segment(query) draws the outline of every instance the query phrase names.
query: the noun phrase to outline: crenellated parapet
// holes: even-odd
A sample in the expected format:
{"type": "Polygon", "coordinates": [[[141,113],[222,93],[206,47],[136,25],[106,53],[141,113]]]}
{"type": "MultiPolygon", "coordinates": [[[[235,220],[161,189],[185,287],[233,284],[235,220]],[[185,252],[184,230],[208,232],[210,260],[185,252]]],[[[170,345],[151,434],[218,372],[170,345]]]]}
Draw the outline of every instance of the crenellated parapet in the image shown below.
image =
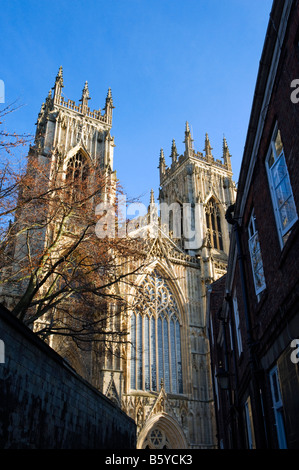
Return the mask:
{"type": "Polygon", "coordinates": [[[62,88],[64,87],[63,80],[63,76],[62,67],[60,67],[55,82],[53,89],[54,90],[52,99],[53,105],[60,106],[71,110],[80,114],[83,114],[93,119],[99,120],[106,124],[112,125],[112,109],[114,109],[111,91],[110,87],[107,94],[103,115],[101,109],[95,110],[91,110],[88,106],[88,101],[92,98],[90,98],[88,86],[88,82],[86,81],[83,89],[81,98],[79,101],[80,104],[76,104],[76,102],[70,99],[65,99],[62,95],[62,88]]]}
{"type": "Polygon", "coordinates": [[[79,103],[64,97],[62,91],[64,87],[62,66],[60,67],[56,77],[54,87],[50,90],[46,99],[42,105],[36,123],[36,133],[34,145],[30,151],[39,155],[50,156],[55,149],[67,158],[69,153],[78,148],[82,149],[85,154],[89,156],[95,165],[113,170],[113,158],[114,138],[110,133],[112,126],[112,115],[114,107],[111,90],[109,87],[103,110],[99,109],[92,110],[88,105],[91,98],[87,80],[84,85],[79,103]]]}
{"type": "Polygon", "coordinates": [[[225,136],[223,139],[223,153],[220,159],[215,159],[212,153],[213,149],[208,134],[205,135],[205,144],[203,152],[197,151],[194,148],[193,139],[191,133],[190,127],[188,122],[186,122],[185,135],[185,139],[183,142],[185,145],[185,151],[181,154],[178,153],[176,144],[174,139],[172,142],[170,158],[171,158],[171,162],[169,166],[167,165],[164,154],[164,150],[161,148],[160,155],[159,167],[160,171],[160,184],[162,184],[173,175],[181,165],[188,161],[192,161],[196,164],[201,162],[206,167],[214,167],[227,173],[231,176],[232,174],[231,157],[225,136]]]}
{"type": "Polygon", "coordinates": [[[202,152],[195,150],[193,136],[188,122],[186,122],[184,143],[185,147],[184,152],[179,155],[175,141],[172,141],[169,166],[167,165],[163,149],[161,149],[159,162],[160,178],[159,202],[169,207],[169,229],[170,233],[182,232],[186,223],[186,217],[190,217],[190,233],[194,234],[192,244],[186,241],[189,237],[181,238],[181,245],[188,249],[200,254],[207,249],[212,251],[214,256],[221,257],[228,253],[229,245],[229,234],[225,217],[226,210],[235,201],[235,185],[232,179],[231,157],[226,139],[223,137],[223,153],[221,159],[214,158],[213,149],[208,134],[205,134],[204,148],[202,152]],[[186,215],[190,210],[190,216],[184,216],[184,209],[186,215]],[[176,210],[175,215],[172,211],[176,210]]]}

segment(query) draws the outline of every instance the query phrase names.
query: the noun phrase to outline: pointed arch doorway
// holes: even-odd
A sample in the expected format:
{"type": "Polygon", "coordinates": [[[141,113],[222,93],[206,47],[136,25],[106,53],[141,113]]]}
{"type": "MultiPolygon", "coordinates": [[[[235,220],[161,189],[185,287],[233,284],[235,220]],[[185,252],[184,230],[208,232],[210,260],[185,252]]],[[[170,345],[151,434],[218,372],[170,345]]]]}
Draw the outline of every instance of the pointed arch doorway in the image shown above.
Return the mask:
{"type": "Polygon", "coordinates": [[[150,418],[141,431],[138,438],[137,447],[139,449],[184,449],[188,448],[186,440],[183,432],[176,420],[175,420],[170,416],[165,413],[160,413],[150,418]]]}

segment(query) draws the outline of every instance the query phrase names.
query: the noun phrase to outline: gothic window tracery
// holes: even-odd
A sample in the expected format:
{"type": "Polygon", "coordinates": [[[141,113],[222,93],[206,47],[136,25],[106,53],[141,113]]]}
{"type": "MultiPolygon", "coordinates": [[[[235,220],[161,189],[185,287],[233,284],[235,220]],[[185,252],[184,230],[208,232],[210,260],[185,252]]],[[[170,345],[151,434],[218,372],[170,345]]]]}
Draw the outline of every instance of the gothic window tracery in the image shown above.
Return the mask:
{"type": "Polygon", "coordinates": [[[177,303],[168,285],[159,273],[155,272],[146,277],[141,287],[142,293],[137,302],[137,307],[131,318],[131,388],[136,390],[157,391],[162,381],[167,392],[178,393],[183,393],[181,346],[181,330],[177,303]]]}
{"type": "Polygon", "coordinates": [[[221,225],[220,212],[219,207],[215,200],[212,197],[208,202],[206,206],[206,218],[207,234],[207,238],[213,248],[220,250],[223,250],[223,245],[221,225]]]}
{"type": "Polygon", "coordinates": [[[144,443],[144,448],[147,449],[170,449],[171,447],[165,432],[158,428],[154,428],[154,429],[150,431],[144,443]]]}
{"type": "Polygon", "coordinates": [[[70,195],[74,199],[76,199],[76,195],[80,194],[80,189],[82,192],[82,185],[86,180],[88,176],[88,167],[86,159],[82,153],[78,152],[77,154],[70,158],[67,164],[66,175],[66,181],[70,195]]]}

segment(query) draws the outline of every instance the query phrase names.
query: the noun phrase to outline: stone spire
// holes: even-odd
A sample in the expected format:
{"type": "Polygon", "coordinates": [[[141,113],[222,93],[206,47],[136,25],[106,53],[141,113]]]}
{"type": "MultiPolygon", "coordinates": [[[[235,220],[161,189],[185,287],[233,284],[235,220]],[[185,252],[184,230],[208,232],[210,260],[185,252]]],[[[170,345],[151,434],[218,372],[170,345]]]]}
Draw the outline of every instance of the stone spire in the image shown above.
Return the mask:
{"type": "Polygon", "coordinates": [[[45,110],[48,111],[51,109],[52,109],[53,102],[52,97],[52,90],[50,89],[48,93],[48,96],[46,97],[45,104],[45,110]]]}
{"type": "Polygon", "coordinates": [[[155,204],[154,191],[155,190],[151,189],[150,196],[150,204],[155,204]]]}
{"type": "Polygon", "coordinates": [[[114,109],[112,96],[111,89],[109,87],[106,99],[105,106],[104,111],[105,109],[105,114],[107,117],[108,122],[111,124],[112,122],[112,110],[114,109]]]}
{"type": "Polygon", "coordinates": [[[54,103],[55,103],[59,104],[62,90],[63,86],[64,88],[63,81],[63,73],[62,66],[60,66],[58,73],[55,80],[55,84],[53,88],[54,90],[54,103]]]}
{"type": "Polygon", "coordinates": [[[228,145],[225,137],[223,137],[223,155],[224,165],[226,165],[228,171],[232,171],[231,160],[231,154],[230,156],[228,145]]]}
{"type": "Polygon", "coordinates": [[[50,89],[48,93],[48,95],[46,99],[46,101],[49,100],[53,99],[52,98],[52,90],[50,89]]]}
{"type": "Polygon", "coordinates": [[[155,201],[154,193],[153,189],[151,189],[150,196],[150,203],[148,207],[148,217],[149,215],[148,224],[149,222],[152,226],[153,225],[158,223],[158,210],[155,201]]]}
{"type": "Polygon", "coordinates": [[[171,155],[173,165],[176,161],[177,163],[177,158],[178,154],[175,141],[173,138],[172,144],[171,155]]]}
{"type": "Polygon", "coordinates": [[[158,169],[160,170],[160,182],[162,179],[165,174],[166,169],[166,165],[164,153],[163,149],[161,148],[160,152],[160,156],[158,169]]]}
{"type": "Polygon", "coordinates": [[[37,127],[36,129],[35,140],[35,146],[40,147],[40,149],[43,144],[46,130],[46,125],[49,112],[53,109],[52,90],[53,89],[50,89],[46,98],[45,102],[43,102],[40,111],[38,115],[37,122],[35,123],[37,127]]]}
{"type": "Polygon", "coordinates": [[[205,143],[205,149],[204,147],[205,154],[208,160],[213,160],[213,157],[211,152],[212,148],[210,142],[208,134],[206,132],[205,143]]]}
{"type": "Polygon", "coordinates": [[[90,98],[88,84],[87,80],[82,91],[82,96],[80,100],[78,101],[82,102],[82,113],[85,114],[87,113],[88,107],[88,101],[90,98]]]}
{"type": "Polygon", "coordinates": [[[189,156],[193,153],[193,141],[190,130],[188,121],[186,122],[185,137],[185,141],[184,139],[185,147],[185,154],[189,156]]]}

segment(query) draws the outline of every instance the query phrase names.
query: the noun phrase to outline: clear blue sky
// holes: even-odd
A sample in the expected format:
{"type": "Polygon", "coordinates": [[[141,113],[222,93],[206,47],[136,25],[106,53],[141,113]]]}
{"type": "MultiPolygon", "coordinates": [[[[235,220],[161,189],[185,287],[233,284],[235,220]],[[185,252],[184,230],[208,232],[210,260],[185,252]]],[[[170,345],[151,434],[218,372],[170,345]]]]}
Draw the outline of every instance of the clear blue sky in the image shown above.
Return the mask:
{"type": "Polygon", "coordinates": [[[4,80],[6,105],[17,100],[23,107],[8,118],[5,124],[7,129],[19,133],[28,132],[34,134],[36,119],[41,106],[54,82],[59,66],[63,65],[65,97],[79,102],[84,82],[88,80],[91,99],[89,103],[92,109],[104,108],[107,89],[111,87],[115,107],[112,131],[116,143],[114,165],[118,176],[130,197],[143,195],[142,200],[147,203],[152,187],[157,197],[159,184],[158,165],[160,149],[164,149],[166,160],[170,164],[171,142],[175,138],[179,154],[183,152],[185,123],[187,119],[192,129],[195,149],[202,152],[204,146],[205,132],[209,134],[215,158],[221,158],[223,134],[227,139],[231,154],[235,181],[237,181],[247,130],[259,63],[273,0],[50,0],[8,0],[1,2],[0,32],[1,50],[1,64],[0,79],[4,80]]]}

